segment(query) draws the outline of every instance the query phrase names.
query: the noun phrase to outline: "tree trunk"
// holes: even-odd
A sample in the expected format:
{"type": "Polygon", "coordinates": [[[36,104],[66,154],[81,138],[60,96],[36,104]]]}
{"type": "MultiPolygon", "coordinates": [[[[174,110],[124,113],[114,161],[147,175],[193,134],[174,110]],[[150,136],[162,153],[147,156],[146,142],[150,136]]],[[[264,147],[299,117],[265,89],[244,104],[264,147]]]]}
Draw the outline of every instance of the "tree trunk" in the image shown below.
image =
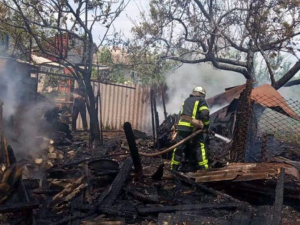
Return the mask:
{"type": "Polygon", "coordinates": [[[246,83],[246,87],[242,93],[241,94],[239,100],[237,112],[237,117],[234,134],[233,142],[230,154],[230,161],[235,162],[240,161],[244,161],[246,147],[247,145],[248,129],[252,113],[252,108],[250,98],[250,96],[252,88],[253,81],[252,79],[248,79],[246,83]]]}
{"type": "Polygon", "coordinates": [[[253,110],[252,106],[251,97],[251,92],[253,88],[254,78],[254,73],[253,69],[254,67],[253,60],[254,56],[254,52],[252,49],[252,42],[250,39],[249,46],[250,46],[247,57],[247,69],[250,79],[247,79],[246,83],[246,87],[240,95],[239,100],[237,112],[237,118],[235,128],[233,141],[231,150],[230,155],[230,161],[235,162],[240,161],[244,161],[245,159],[246,148],[249,140],[252,140],[251,138],[249,139],[249,135],[253,135],[251,131],[251,122],[253,110]]]}
{"type": "Polygon", "coordinates": [[[99,122],[98,115],[98,111],[97,102],[94,100],[96,99],[94,95],[93,88],[89,79],[86,79],[85,81],[86,91],[88,99],[87,106],[90,117],[90,145],[92,145],[94,147],[100,146],[101,144],[100,135],[99,122]]]}

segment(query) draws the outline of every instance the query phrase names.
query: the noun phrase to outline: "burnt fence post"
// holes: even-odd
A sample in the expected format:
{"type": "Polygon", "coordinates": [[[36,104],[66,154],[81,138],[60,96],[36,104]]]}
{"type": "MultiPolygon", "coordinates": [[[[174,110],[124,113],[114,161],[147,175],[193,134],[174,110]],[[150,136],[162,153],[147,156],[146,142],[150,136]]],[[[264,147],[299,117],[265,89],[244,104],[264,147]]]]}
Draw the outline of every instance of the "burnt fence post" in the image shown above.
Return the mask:
{"type": "Polygon", "coordinates": [[[143,179],[143,172],[139,154],[138,149],[136,145],[135,137],[130,123],[129,122],[125,122],[124,125],[124,129],[130,152],[133,162],[135,170],[137,180],[142,181],[143,179]]]}

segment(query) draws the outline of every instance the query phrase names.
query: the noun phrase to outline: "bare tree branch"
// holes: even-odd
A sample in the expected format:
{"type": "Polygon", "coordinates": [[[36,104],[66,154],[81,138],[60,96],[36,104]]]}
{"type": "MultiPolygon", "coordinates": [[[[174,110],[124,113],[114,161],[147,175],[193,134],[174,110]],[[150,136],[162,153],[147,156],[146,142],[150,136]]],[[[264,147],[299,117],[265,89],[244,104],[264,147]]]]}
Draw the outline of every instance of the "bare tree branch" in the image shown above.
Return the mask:
{"type": "Polygon", "coordinates": [[[291,69],[281,78],[274,84],[274,88],[277,89],[281,88],[285,84],[300,70],[300,60],[298,61],[297,61],[291,69]]]}

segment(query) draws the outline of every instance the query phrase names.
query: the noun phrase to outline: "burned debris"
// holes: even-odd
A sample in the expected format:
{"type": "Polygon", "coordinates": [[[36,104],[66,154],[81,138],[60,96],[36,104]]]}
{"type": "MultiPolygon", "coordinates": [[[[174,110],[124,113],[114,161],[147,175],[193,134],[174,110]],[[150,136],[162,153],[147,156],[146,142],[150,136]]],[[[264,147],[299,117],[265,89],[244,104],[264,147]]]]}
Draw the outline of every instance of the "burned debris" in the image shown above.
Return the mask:
{"type": "MultiPolygon", "coordinates": [[[[142,143],[142,139],[136,139],[133,135],[129,140],[124,131],[119,131],[117,139],[118,146],[107,150],[106,154],[101,156],[91,152],[81,143],[73,156],[69,153],[77,144],[57,146],[52,151],[63,155],[65,157],[51,157],[47,159],[54,165],[47,169],[46,164],[37,164],[33,162],[27,162],[23,167],[30,172],[33,177],[37,167],[45,172],[37,186],[28,184],[23,186],[30,197],[29,201],[13,207],[7,202],[2,202],[2,215],[14,214],[18,211],[31,211],[31,218],[38,224],[153,224],[180,223],[197,224],[205,222],[207,224],[235,224],[243,222],[261,224],[268,222],[274,224],[285,219],[292,220],[281,213],[283,193],[289,197],[292,193],[283,182],[283,176],[280,168],[284,168],[285,176],[291,182],[298,185],[299,181],[299,172],[292,165],[273,163],[233,163],[218,169],[185,174],[176,172],[171,172],[168,165],[169,161],[158,157],[146,157],[140,154],[140,162],[143,168],[143,180],[136,179],[139,172],[134,168],[134,164],[129,152],[120,147],[128,145],[128,141],[134,141],[138,149],[143,149],[138,143],[142,143]],[[239,184],[252,184],[247,181],[265,181],[268,180],[273,181],[273,185],[264,186],[265,190],[259,190],[259,182],[251,190],[271,199],[270,205],[264,206],[266,210],[261,210],[260,206],[251,205],[237,195],[228,195],[226,188],[230,188],[232,184],[238,184],[234,188],[240,192],[247,189],[239,184]],[[274,192],[273,197],[269,196],[270,192],[274,192]]],[[[153,145],[153,139],[143,139],[149,146],[153,145]]],[[[12,218],[5,217],[4,221],[12,222],[12,218]]],[[[74,136],[75,140],[83,137],[79,134],[74,136]]],[[[125,131],[131,133],[127,123],[125,131]]],[[[106,137],[109,144],[109,133],[106,137]]],[[[16,189],[12,189],[12,193],[16,193],[16,189]]],[[[300,192],[293,189],[295,194],[300,192]]],[[[295,196],[294,201],[300,200],[295,196]]],[[[283,207],[283,211],[290,210],[283,207]]]]}
{"type": "MultiPolygon", "coordinates": [[[[243,87],[229,89],[224,95],[210,99],[210,104],[224,105],[211,115],[212,121],[211,130],[207,133],[209,150],[210,170],[175,172],[170,170],[170,157],[175,144],[176,127],[178,115],[170,115],[158,126],[155,121],[155,139],[141,131],[133,129],[129,122],[123,123],[123,130],[103,130],[104,145],[97,149],[89,148],[88,132],[71,132],[67,124],[61,122],[59,109],[53,107],[44,107],[34,121],[43,126],[32,136],[26,136],[31,147],[40,151],[32,152],[28,150],[28,145],[24,145],[24,151],[21,157],[15,147],[19,148],[25,140],[19,140],[8,138],[8,128],[20,127],[25,117],[15,117],[14,123],[9,124],[13,127],[3,126],[2,113],[0,119],[1,142],[0,149],[0,224],[84,224],[88,225],[99,224],[221,224],[289,224],[289,222],[299,222],[300,214],[297,208],[291,206],[299,203],[299,170],[300,166],[299,161],[300,153],[298,145],[290,135],[282,135],[282,129],[276,132],[276,122],[270,118],[296,122],[285,129],[297,130],[299,121],[297,107],[291,107],[269,87],[265,87],[275,96],[277,100],[264,96],[259,89],[253,91],[252,100],[256,105],[250,119],[252,137],[246,140],[246,150],[237,154],[232,149],[232,141],[239,130],[236,121],[238,104],[243,87]],[[272,99],[273,104],[269,103],[266,99],[272,99]],[[274,130],[267,128],[273,126],[274,130]]],[[[157,112],[153,103],[153,118],[157,119],[157,112]]],[[[248,133],[240,135],[248,138],[248,133]]],[[[38,96],[36,102],[44,97],[38,96]]]]}

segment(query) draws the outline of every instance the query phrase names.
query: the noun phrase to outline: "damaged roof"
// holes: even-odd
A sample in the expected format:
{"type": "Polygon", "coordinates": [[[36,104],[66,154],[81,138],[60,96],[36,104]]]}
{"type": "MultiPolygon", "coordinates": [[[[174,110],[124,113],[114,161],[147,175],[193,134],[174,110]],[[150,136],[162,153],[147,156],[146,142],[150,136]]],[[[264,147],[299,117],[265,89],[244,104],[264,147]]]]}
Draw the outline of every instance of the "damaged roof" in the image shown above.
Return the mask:
{"type": "MultiPolygon", "coordinates": [[[[300,121],[300,116],[287,104],[285,100],[278,91],[268,84],[265,84],[260,86],[253,89],[251,93],[251,100],[263,106],[267,107],[285,114],[290,117],[296,120],[300,121]]],[[[207,99],[207,101],[211,108],[215,106],[223,106],[227,105],[233,101],[233,100],[238,98],[245,87],[245,83],[244,85],[237,86],[215,96],[207,99]]]]}

